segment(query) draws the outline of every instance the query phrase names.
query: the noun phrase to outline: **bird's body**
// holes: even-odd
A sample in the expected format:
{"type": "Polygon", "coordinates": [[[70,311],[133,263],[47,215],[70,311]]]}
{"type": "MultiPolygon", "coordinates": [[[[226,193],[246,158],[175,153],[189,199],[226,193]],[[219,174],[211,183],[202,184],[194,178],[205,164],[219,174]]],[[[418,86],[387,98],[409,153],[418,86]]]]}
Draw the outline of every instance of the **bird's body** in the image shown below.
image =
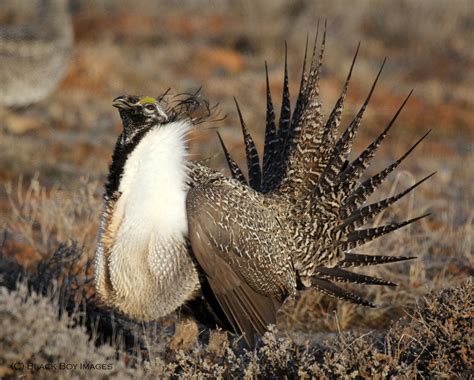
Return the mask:
{"type": "MultiPolygon", "coordinates": [[[[314,52],[308,75],[304,69],[296,105],[291,115],[286,63],[281,116],[277,128],[267,79],[267,117],[263,166],[238,108],[246,148],[249,177],[248,181],[223,144],[233,179],[186,158],[186,134],[193,124],[189,113],[164,108],[160,98],[125,96],[116,99],[113,104],[119,108],[125,129],[117,142],[106,187],[105,205],[96,257],[97,292],[105,302],[127,314],[142,319],[159,318],[196,296],[200,284],[209,297],[214,297],[212,308],[225,317],[236,332],[245,334],[246,341],[252,346],[255,334],[263,334],[269,324],[275,323],[277,311],[285,300],[295,295],[298,289],[313,287],[331,296],[366,306],[375,306],[370,302],[332,282],[346,282],[377,285],[395,285],[388,281],[347,271],[350,267],[388,263],[409,259],[405,257],[371,256],[351,252],[353,248],[412,223],[423,217],[366,229],[361,228],[366,222],[426,180],[429,176],[397,195],[367,206],[363,205],[366,199],[421,141],[425,135],[403,156],[381,172],[363,182],[359,180],[406,102],[375,141],[354,160],[348,160],[353,140],[380,73],[377,77],[364,104],[347,128],[339,137],[337,132],[354,61],[340,97],[325,124],[322,117],[318,83],[325,39],[318,58],[314,52]]],[[[188,105],[193,102],[188,99],[180,104],[188,105]]]]}
{"type": "Polygon", "coordinates": [[[42,0],[34,21],[26,25],[16,25],[0,26],[0,93],[0,103],[9,106],[23,106],[40,100],[52,92],[64,74],[72,51],[73,39],[73,34],[71,18],[69,13],[67,0],[42,0]]]}
{"type": "Polygon", "coordinates": [[[111,302],[115,307],[136,318],[150,320],[170,313],[183,304],[197,290],[199,283],[195,266],[188,252],[186,239],[188,226],[185,206],[187,190],[187,153],[185,137],[192,126],[188,120],[169,124],[169,128],[151,127],[130,152],[123,166],[123,172],[117,189],[111,191],[110,196],[106,198],[106,208],[112,211],[105,213],[101,225],[96,268],[101,269],[97,273],[98,288],[100,297],[111,302]]]}
{"type": "MultiPolygon", "coordinates": [[[[186,199],[190,182],[192,187],[188,207],[193,209],[195,214],[204,207],[211,207],[202,218],[213,217],[207,222],[209,226],[218,225],[230,232],[230,238],[239,238],[238,234],[233,235],[227,218],[231,215],[236,216],[231,222],[244,226],[247,240],[240,245],[242,252],[234,252],[226,257],[235,266],[238,255],[249,264],[246,280],[265,295],[277,298],[280,305],[289,293],[294,295],[296,287],[295,274],[291,267],[289,239],[280,223],[278,213],[269,207],[263,195],[233,179],[224,176],[197,163],[187,161],[186,135],[193,126],[189,121],[184,120],[168,124],[166,128],[152,126],[136,141],[129,143],[135,147],[125,159],[116,191],[109,188],[110,194],[106,196],[106,211],[103,215],[96,258],[96,280],[100,297],[126,314],[142,320],[152,320],[170,313],[195,296],[199,288],[198,272],[188,246],[188,222],[186,214],[186,199]],[[252,208],[245,207],[250,203],[252,208]]],[[[236,246],[232,240],[221,246],[222,250],[236,246]]]]}

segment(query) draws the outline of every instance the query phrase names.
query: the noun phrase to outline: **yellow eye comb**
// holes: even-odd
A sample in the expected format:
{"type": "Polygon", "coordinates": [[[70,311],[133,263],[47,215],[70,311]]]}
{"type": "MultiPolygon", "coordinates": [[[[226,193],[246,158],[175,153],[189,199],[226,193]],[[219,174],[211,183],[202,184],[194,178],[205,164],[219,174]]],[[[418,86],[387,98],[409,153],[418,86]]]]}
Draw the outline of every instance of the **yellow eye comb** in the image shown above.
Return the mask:
{"type": "Polygon", "coordinates": [[[138,103],[142,105],[147,104],[154,104],[156,103],[156,99],[148,96],[144,96],[146,97],[141,98],[138,103]]]}

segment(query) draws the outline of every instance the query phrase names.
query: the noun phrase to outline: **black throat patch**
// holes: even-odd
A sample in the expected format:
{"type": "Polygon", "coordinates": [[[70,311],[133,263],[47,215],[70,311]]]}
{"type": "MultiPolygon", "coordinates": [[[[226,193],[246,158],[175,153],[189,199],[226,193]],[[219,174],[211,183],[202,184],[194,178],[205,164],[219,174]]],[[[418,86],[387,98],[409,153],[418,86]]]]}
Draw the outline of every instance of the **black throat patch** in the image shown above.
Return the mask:
{"type": "Polygon", "coordinates": [[[130,154],[135,148],[146,134],[154,126],[150,126],[144,127],[136,132],[132,137],[128,138],[122,133],[118,138],[112,156],[112,161],[109,167],[109,172],[105,188],[105,197],[111,198],[116,191],[118,190],[123,173],[125,164],[130,154]]]}

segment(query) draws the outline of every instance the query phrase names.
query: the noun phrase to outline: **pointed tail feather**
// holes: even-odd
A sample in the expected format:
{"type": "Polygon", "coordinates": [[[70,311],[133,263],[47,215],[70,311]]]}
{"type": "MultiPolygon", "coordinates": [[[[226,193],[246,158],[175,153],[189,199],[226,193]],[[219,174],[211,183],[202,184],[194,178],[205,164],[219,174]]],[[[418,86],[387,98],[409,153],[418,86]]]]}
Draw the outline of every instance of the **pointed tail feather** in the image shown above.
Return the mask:
{"type": "Polygon", "coordinates": [[[279,144],[279,139],[277,133],[275,122],[275,113],[270,89],[267,64],[265,61],[266,87],[266,95],[267,101],[266,118],[265,139],[264,143],[263,166],[262,178],[263,182],[262,187],[263,191],[273,186],[276,176],[276,172],[280,157],[279,144]]]}
{"type": "MultiPolygon", "coordinates": [[[[309,108],[313,107],[314,102],[319,95],[319,81],[325,48],[326,40],[327,25],[324,26],[323,36],[321,44],[318,55],[316,55],[317,49],[317,36],[316,36],[311,63],[308,80],[307,89],[306,87],[307,94],[306,103],[309,108]]],[[[307,106],[303,111],[303,114],[313,114],[309,111],[307,106]]]]}
{"type": "Polygon", "coordinates": [[[238,164],[234,161],[229,152],[219,132],[216,132],[225,156],[229,169],[233,178],[237,179],[239,181],[244,184],[247,184],[247,181],[241,169],[238,164]]]}
{"type": "Polygon", "coordinates": [[[280,149],[284,147],[284,143],[290,127],[291,117],[291,104],[289,88],[288,68],[287,57],[287,45],[285,41],[285,50],[284,73],[283,86],[282,101],[280,113],[279,124],[279,128],[278,132],[280,141],[280,149]]]}
{"type": "Polygon", "coordinates": [[[341,118],[344,107],[344,103],[352,73],[358,53],[361,44],[359,43],[351,64],[347,77],[340,95],[328,119],[324,128],[321,144],[317,152],[310,157],[310,160],[306,166],[308,175],[307,178],[307,182],[313,186],[318,183],[320,176],[324,171],[330,158],[330,153],[333,148],[336,138],[338,128],[341,122],[341,118]]]}
{"type": "Polygon", "coordinates": [[[351,193],[344,202],[340,210],[340,215],[342,218],[346,218],[360,206],[375,190],[391,172],[397,168],[400,164],[428,135],[432,131],[430,130],[421,137],[406,153],[388,167],[364,182],[351,193]]]}
{"type": "Polygon", "coordinates": [[[429,213],[413,218],[403,222],[397,223],[391,223],[383,226],[372,228],[365,229],[361,230],[356,230],[349,233],[346,240],[340,242],[338,245],[342,245],[345,250],[349,250],[357,247],[382,236],[391,232],[399,229],[413,223],[426,217],[430,215],[429,213]]]}
{"type": "MultiPolygon", "coordinates": [[[[334,186],[336,176],[339,174],[346,157],[351,151],[353,141],[360,125],[363,115],[369,103],[386,61],[385,58],[374,81],[367,97],[357,114],[343,134],[337,142],[330,156],[331,157],[323,173],[320,178],[320,182],[322,189],[334,186]]],[[[320,194],[321,190],[317,193],[320,194]]]]}
{"type": "Polygon", "coordinates": [[[324,30],[322,41],[318,56],[316,53],[318,47],[315,45],[308,78],[303,98],[301,114],[298,117],[297,124],[291,128],[293,133],[291,136],[290,147],[297,143],[297,149],[294,149],[292,153],[289,157],[288,167],[282,184],[279,189],[280,193],[287,194],[291,196],[302,191],[306,193],[312,191],[314,180],[313,175],[309,178],[305,178],[308,173],[312,174],[314,170],[310,167],[317,159],[321,150],[322,140],[324,129],[322,107],[319,97],[319,80],[325,47],[326,35],[326,30],[324,30]]]}
{"type": "Polygon", "coordinates": [[[354,181],[359,179],[363,172],[368,166],[371,160],[375,154],[378,148],[394,124],[413,92],[413,89],[405,99],[391,120],[388,125],[376,139],[353,161],[343,171],[339,177],[340,177],[339,181],[342,182],[354,181]]]}
{"type": "Polygon", "coordinates": [[[436,172],[430,174],[403,191],[394,196],[387,198],[383,200],[366,206],[356,211],[349,217],[345,219],[339,228],[345,231],[352,230],[361,226],[365,224],[369,220],[374,217],[409,193],[434,175],[436,172]]]}
{"type": "MultiPolygon", "coordinates": [[[[306,41],[305,50],[302,69],[299,89],[296,103],[294,111],[292,117],[291,121],[290,126],[293,127],[297,125],[303,108],[303,106],[307,84],[308,79],[306,71],[307,58],[309,38],[307,34],[306,41]]],[[[290,135],[286,135],[284,141],[288,141],[290,135]]]]}
{"type": "Polygon", "coordinates": [[[336,298],[356,304],[361,305],[372,307],[376,307],[376,305],[358,295],[340,287],[326,280],[313,277],[311,279],[311,285],[315,288],[321,292],[330,296],[336,298]]]}
{"type": "Polygon", "coordinates": [[[287,158],[291,150],[290,146],[285,146],[289,142],[288,137],[291,133],[291,101],[289,89],[288,67],[287,54],[287,45],[285,40],[285,53],[284,72],[282,96],[279,121],[278,134],[278,144],[275,150],[278,155],[278,159],[275,162],[272,175],[273,178],[268,180],[266,184],[266,191],[271,191],[276,189],[281,182],[286,170],[287,158]]]}
{"type": "MultiPolygon", "coordinates": [[[[315,73],[319,70],[318,60],[316,59],[317,45],[319,34],[319,20],[318,22],[316,36],[314,41],[312,55],[310,64],[309,73],[303,72],[300,86],[300,90],[294,112],[290,128],[290,130],[285,143],[285,162],[288,162],[290,155],[290,150],[298,140],[301,133],[302,123],[304,118],[304,114],[308,114],[316,91],[319,95],[319,88],[316,88],[315,81],[319,77],[319,73],[315,73]]],[[[303,66],[303,70],[305,70],[306,62],[306,50],[305,53],[305,58],[303,66]]]]}
{"type": "Polygon", "coordinates": [[[344,270],[340,268],[326,268],[320,267],[315,271],[315,275],[320,278],[325,280],[341,282],[362,284],[371,285],[396,286],[393,282],[388,281],[378,278],[374,277],[351,272],[344,270]]]}
{"type": "Polygon", "coordinates": [[[340,95],[327,121],[323,137],[323,141],[327,142],[327,144],[332,144],[335,139],[336,133],[341,121],[341,116],[344,108],[344,104],[348,89],[353,70],[358,54],[360,47],[360,42],[359,42],[350,67],[347,77],[340,95]]]}
{"type": "Polygon", "coordinates": [[[350,253],[346,253],[344,260],[337,265],[340,268],[348,268],[353,267],[368,266],[382,264],[392,263],[396,262],[416,259],[416,257],[390,256],[375,256],[363,254],[350,253]]]}
{"type": "Polygon", "coordinates": [[[248,168],[249,183],[252,188],[258,191],[261,189],[261,172],[258,152],[251,136],[246,127],[240,108],[236,99],[234,98],[238,113],[244,139],[248,168]]]}

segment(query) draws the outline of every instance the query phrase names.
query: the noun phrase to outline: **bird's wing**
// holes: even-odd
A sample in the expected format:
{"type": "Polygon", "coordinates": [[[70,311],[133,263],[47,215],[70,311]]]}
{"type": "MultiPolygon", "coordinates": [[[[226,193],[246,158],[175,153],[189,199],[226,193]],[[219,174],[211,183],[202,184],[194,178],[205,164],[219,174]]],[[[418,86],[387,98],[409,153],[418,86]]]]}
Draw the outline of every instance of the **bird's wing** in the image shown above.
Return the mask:
{"type": "Polygon", "coordinates": [[[250,347],[255,346],[254,334],[263,335],[269,324],[275,324],[277,311],[285,298],[294,288],[295,280],[289,256],[285,257],[277,237],[279,226],[272,213],[258,202],[254,204],[244,195],[238,192],[232,187],[211,184],[193,188],[189,191],[187,199],[187,208],[190,240],[193,252],[209,283],[220,305],[237,333],[245,333],[244,338],[250,347]]]}

